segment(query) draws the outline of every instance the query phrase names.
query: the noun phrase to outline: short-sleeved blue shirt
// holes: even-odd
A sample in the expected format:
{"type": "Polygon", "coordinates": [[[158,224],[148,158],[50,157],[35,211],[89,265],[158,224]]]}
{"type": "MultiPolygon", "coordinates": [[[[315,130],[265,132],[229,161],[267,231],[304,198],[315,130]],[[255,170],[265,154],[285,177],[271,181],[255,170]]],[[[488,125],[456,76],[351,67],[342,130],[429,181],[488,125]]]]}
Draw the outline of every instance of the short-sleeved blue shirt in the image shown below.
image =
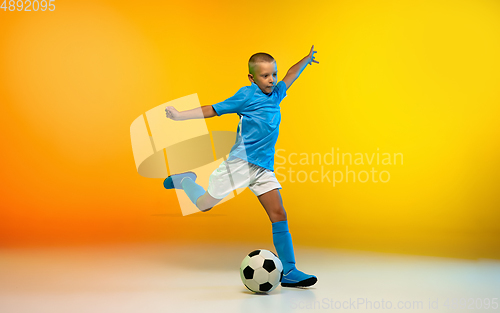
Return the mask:
{"type": "Polygon", "coordinates": [[[279,132],[279,125],[281,120],[280,107],[280,103],[286,96],[286,84],[281,80],[270,94],[263,93],[257,85],[252,82],[250,86],[246,86],[239,89],[235,95],[219,103],[212,105],[218,116],[230,113],[237,113],[240,118],[237,130],[236,141],[230,152],[228,160],[231,160],[237,157],[267,169],[274,171],[274,162],[275,146],[279,132]]]}

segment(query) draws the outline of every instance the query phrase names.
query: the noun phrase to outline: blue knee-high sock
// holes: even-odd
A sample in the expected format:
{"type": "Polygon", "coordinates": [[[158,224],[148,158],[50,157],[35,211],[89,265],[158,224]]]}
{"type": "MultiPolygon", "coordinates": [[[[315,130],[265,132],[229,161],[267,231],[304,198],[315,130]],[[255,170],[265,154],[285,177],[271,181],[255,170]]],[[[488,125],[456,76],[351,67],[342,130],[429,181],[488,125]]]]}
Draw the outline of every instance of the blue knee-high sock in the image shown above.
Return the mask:
{"type": "Polygon", "coordinates": [[[194,182],[191,178],[187,177],[182,180],[181,185],[183,189],[186,193],[190,200],[196,205],[196,203],[197,199],[205,193],[205,191],[203,187],[194,182]]]}
{"type": "Polygon", "coordinates": [[[283,266],[283,273],[286,274],[295,268],[295,260],[293,247],[291,235],[289,231],[287,221],[280,221],[278,222],[272,223],[273,241],[277,252],[279,257],[282,262],[283,266]]]}

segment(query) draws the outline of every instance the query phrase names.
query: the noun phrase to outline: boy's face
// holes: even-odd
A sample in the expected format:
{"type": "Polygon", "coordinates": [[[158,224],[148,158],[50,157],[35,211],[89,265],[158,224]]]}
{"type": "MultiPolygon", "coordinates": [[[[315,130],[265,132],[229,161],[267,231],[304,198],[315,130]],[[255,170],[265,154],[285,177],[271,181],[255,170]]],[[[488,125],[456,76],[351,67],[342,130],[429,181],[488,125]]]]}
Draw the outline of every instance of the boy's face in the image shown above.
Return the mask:
{"type": "Polygon", "coordinates": [[[273,91],[276,86],[277,82],[277,67],[276,62],[257,62],[254,69],[255,75],[249,74],[248,75],[250,81],[255,83],[261,90],[264,94],[269,94],[273,91]]]}

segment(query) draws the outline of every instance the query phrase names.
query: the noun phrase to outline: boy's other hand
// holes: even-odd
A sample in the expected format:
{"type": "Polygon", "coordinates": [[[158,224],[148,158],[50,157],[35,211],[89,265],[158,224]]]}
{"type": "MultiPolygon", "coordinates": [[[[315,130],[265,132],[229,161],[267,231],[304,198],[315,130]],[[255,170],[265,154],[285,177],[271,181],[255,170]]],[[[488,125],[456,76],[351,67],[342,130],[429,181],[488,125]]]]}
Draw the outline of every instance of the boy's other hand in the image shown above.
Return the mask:
{"type": "Polygon", "coordinates": [[[315,63],[319,63],[319,62],[315,60],[314,55],[314,53],[317,53],[317,51],[314,51],[314,44],[311,48],[310,52],[308,56],[308,63],[310,66],[313,62],[315,63]]]}
{"type": "Polygon", "coordinates": [[[179,112],[172,106],[167,106],[165,110],[166,112],[166,117],[171,119],[174,120],[178,120],[179,116],[179,112]]]}

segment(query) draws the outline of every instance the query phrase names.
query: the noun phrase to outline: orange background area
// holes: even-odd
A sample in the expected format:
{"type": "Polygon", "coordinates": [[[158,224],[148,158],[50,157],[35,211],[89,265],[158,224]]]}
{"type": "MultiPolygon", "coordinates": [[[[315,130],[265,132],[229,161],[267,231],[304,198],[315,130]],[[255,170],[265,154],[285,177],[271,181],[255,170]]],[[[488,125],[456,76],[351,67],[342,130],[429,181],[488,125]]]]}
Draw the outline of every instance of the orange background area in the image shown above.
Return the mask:
{"type": "MultiPolygon", "coordinates": [[[[191,241],[210,242],[271,242],[271,225],[257,198],[248,190],[233,200],[220,205],[208,213],[182,217],[175,193],[162,188],[162,179],[148,179],[137,175],[131,148],[129,128],[133,120],[151,108],[186,95],[197,93],[202,105],[215,104],[233,95],[239,88],[249,84],[247,62],[252,53],[264,51],[276,58],[279,79],[315,45],[317,63],[307,67],[281,104],[282,120],[277,148],[285,150],[281,155],[330,152],[332,148],[351,153],[403,153],[405,163],[377,168],[391,172],[389,183],[323,183],[282,181],[282,195],[295,245],[304,245],[473,258],[500,258],[500,199],[498,195],[500,146],[498,121],[500,110],[500,2],[492,0],[430,1],[326,1],[307,4],[302,1],[255,1],[250,4],[231,1],[204,2],[182,1],[55,1],[55,12],[0,12],[0,86],[2,146],[0,232],[0,246],[31,246],[95,244],[114,242],[191,241]]],[[[207,119],[208,130],[237,130],[237,115],[207,119]]],[[[321,165],[285,165],[290,169],[308,172],[321,169],[321,165]]],[[[324,170],[343,170],[339,164],[324,170]]],[[[368,165],[356,170],[371,170],[368,165]]]]}

